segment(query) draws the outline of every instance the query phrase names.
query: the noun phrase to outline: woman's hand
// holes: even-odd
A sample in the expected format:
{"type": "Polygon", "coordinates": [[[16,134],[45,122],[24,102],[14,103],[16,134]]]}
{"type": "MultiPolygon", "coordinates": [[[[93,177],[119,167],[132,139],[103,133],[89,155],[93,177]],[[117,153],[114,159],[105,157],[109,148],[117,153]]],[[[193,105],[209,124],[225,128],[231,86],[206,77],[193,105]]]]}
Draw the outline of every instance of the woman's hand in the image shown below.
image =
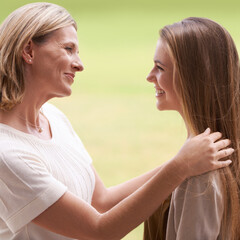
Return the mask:
{"type": "Polygon", "coordinates": [[[210,133],[210,129],[208,128],[203,133],[188,139],[180,150],[176,157],[174,159],[175,163],[177,163],[177,166],[181,168],[186,178],[187,177],[198,175],[206,172],[228,166],[232,162],[230,159],[222,161],[219,160],[230,155],[234,152],[234,148],[225,148],[230,145],[231,141],[227,139],[219,140],[223,135],[219,132],[210,133]]]}
{"type": "MultiPolygon", "coordinates": [[[[95,209],[84,201],[70,192],[66,192],[60,199],[33,220],[34,223],[53,232],[72,238],[85,240],[89,239],[100,240],[108,240],[121,239],[129,232],[149,217],[177,186],[188,177],[229,165],[232,161],[217,162],[221,158],[230,155],[233,150],[223,149],[230,144],[230,140],[224,140],[216,141],[222,137],[220,133],[210,133],[209,129],[203,133],[188,140],[177,155],[171,160],[163,164],[163,166],[152,173],[150,173],[151,177],[147,174],[148,181],[131,194],[129,196],[129,190],[125,191],[126,197],[120,201],[118,199],[109,210],[101,214],[95,209]]],[[[103,184],[99,180],[97,184],[103,184]]],[[[96,197],[102,195],[97,193],[96,197]]]]}

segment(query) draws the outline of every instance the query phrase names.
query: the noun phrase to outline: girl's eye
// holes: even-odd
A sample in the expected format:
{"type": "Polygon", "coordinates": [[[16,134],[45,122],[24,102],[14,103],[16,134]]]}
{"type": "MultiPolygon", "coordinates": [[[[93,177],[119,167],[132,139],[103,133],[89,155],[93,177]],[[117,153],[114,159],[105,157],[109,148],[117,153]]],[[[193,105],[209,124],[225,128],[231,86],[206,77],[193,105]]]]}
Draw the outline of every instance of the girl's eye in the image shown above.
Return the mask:
{"type": "Polygon", "coordinates": [[[159,69],[159,70],[164,71],[164,69],[158,65],[155,66],[159,69]]]}

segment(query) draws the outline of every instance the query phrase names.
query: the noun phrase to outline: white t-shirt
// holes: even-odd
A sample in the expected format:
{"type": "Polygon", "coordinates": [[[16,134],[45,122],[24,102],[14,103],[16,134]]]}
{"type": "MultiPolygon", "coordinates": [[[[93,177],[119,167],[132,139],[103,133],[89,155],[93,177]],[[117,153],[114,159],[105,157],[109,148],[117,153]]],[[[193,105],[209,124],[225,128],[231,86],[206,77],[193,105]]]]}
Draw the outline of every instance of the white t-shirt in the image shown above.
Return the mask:
{"type": "Polygon", "coordinates": [[[75,133],[66,117],[56,108],[52,105],[47,103],[43,107],[43,112],[49,121],[52,132],[52,140],[43,140],[29,134],[24,133],[4,124],[0,124],[0,240],[68,240],[70,239],[51,232],[31,223],[31,221],[55,202],[65,193],[67,189],[90,204],[95,186],[95,180],[91,165],[92,160],[85,149],[81,141],[75,133]]]}
{"type": "Polygon", "coordinates": [[[168,219],[166,240],[220,240],[219,235],[221,231],[221,222],[223,214],[223,198],[221,189],[222,185],[218,171],[217,171],[190,178],[184,181],[180,186],[176,188],[172,195],[168,219]]]}

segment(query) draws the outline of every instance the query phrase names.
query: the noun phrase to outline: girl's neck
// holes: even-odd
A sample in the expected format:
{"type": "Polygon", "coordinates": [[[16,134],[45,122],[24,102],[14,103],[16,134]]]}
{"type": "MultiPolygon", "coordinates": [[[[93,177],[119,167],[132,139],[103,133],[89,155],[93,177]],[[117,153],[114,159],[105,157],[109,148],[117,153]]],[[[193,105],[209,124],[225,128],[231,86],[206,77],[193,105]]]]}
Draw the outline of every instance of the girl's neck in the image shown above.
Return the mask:
{"type": "Polygon", "coordinates": [[[186,121],[183,117],[181,113],[181,115],[184,121],[186,127],[187,133],[187,139],[189,139],[195,136],[195,135],[191,130],[190,126],[188,125],[186,121]]]}

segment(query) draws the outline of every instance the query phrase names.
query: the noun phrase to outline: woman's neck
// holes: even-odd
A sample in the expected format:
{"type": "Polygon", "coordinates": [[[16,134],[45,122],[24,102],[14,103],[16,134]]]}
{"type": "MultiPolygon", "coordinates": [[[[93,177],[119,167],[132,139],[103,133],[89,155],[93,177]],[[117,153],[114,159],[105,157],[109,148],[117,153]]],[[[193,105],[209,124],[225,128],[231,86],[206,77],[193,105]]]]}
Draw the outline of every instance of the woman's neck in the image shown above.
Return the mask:
{"type": "Polygon", "coordinates": [[[45,139],[50,139],[51,137],[51,132],[49,123],[47,119],[41,111],[41,108],[43,104],[42,102],[34,102],[26,98],[24,98],[22,103],[18,104],[12,109],[9,111],[4,111],[0,110],[0,123],[4,124],[23,132],[34,135],[40,138],[45,139]]]}
{"type": "Polygon", "coordinates": [[[0,111],[0,120],[1,122],[5,121],[5,119],[11,120],[12,119],[24,119],[28,122],[34,125],[40,124],[39,123],[39,116],[40,110],[42,105],[34,103],[33,101],[25,99],[23,99],[22,103],[20,103],[13,107],[11,110],[7,111],[0,111]]]}

